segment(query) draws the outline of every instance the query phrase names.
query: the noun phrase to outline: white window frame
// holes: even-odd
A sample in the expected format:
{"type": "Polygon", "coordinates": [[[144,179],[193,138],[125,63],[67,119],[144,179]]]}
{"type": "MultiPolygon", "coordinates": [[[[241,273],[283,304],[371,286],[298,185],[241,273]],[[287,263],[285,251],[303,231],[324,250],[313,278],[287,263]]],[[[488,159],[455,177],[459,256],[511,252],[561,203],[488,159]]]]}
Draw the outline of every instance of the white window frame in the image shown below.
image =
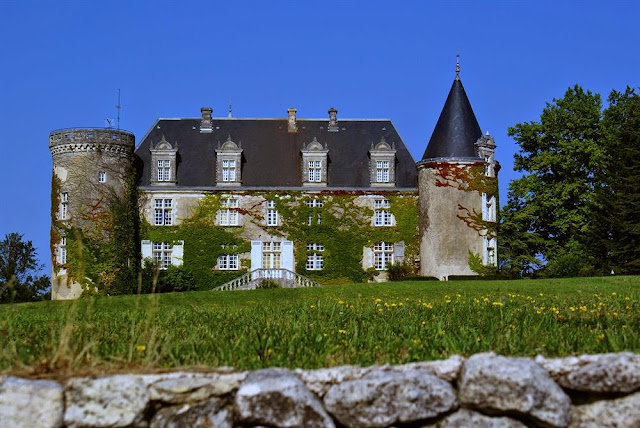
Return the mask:
{"type": "Polygon", "coordinates": [[[222,182],[236,182],[237,170],[236,160],[226,159],[222,159],[222,182]]]}
{"type": "Polygon", "coordinates": [[[305,266],[306,270],[311,271],[316,271],[323,270],[323,255],[318,253],[308,253],[307,258],[305,266]]]}
{"type": "Polygon", "coordinates": [[[154,225],[159,226],[163,225],[168,226],[173,225],[173,199],[167,198],[159,198],[154,200],[154,225]]]}
{"type": "Polygon", "coordinates": [[[106,181],[107,176],[106,171],[99,171],[98,174],[98,182],[101,183],[105,183],[106,181]]]}
{"type": "Polygon", "coordinates": [[[219,256],[217,262],[217,266],[219,270],[239,270],[239,258],[238,254],[226,254],[219,256]]]}
{"type": "Polygon", "coordinates": [[[322,160],[309,160],[307,164],[308,168],[308,182],[316,182],[318,183],[322,182],[322,160]]]}
{"type": "Polygon", "coordinates": [[[323,202],[321,199],[317,199],[313,198],[315,199],[310,199],[306,200],[306,203],[307,207],[318,208],[323,207],[323,202]]]}
{"type": "Polygon", "coordinates": [[[229,197],[227,198],[221,199],[221,208],[218,212],[219,225],[224,226],[239,226],[239,212],[236,210],[239,206],[239,199],[234,197],[229,197]]]}
{"type": "Polygon", "coordinates": [[[157,160],[157,182],[166,182],[171,181],[171,160],[157,160]]]}
{"type": "Polygon", "coordinates": [[[275,201],[273,200],[268,200],[266,203],[266,225],[269,226],[278,226],[279,221],[279,217],[278,212],[275,207],[275,201]]]}
{"type": "Polygon", "coordinates": [[[393,226],[393,215],[390,211],[384,210],[374,210],[374,225],[377,227],[393,226]]]}
{"type": "Polygon", "coordinates": [[[376,181],[379,183],[390,183],[390,162],[387,160],[376,160],[376,181]]]}
{"type": "Polygon", "coordinates": [[[306,249],[308,253],[306,262],[305,267],[306,270],[323,270],[324,256],[319,253],[324,251],[324,245],[319,243],[306,243],[306,249]]]}
{"type": "Polygon", "coordinates": [[[281,268],[282,258],[282,247],[281,242],[272,241],[270,242],[262,242],[262,267],[268,269],[277,269],[281,268]]]}
{"type": "Polygon", "coordinates": [[[164,270],[168,269],[172,264],[173,245],[168,242],[152,242],[152,259],[156,264],[159,269],[164,270]]]}
{"type": "Polygon", "coordinates": [[[61,237],[61,238],[58,249],[58,256],[57,260],[58,264],[62,264],[63,265],[67,263],[67,251],[66,244],[67,246],[66,237],[61,237]]]}
{"type": "Polygon", "coordinates": [[[387,270],[389,266],[393,264],[394,260],[394,244],[381,241],[374,244],[373,251],[374,257],[374,261],[373,265],[375,270],[387,270]]]}
{"type": "Polygon", "coordinates": [[[68,218],[68,213],[69,193],[64,191],[61,195],[60,204],[60,220],[67,220],[68,218]]]}

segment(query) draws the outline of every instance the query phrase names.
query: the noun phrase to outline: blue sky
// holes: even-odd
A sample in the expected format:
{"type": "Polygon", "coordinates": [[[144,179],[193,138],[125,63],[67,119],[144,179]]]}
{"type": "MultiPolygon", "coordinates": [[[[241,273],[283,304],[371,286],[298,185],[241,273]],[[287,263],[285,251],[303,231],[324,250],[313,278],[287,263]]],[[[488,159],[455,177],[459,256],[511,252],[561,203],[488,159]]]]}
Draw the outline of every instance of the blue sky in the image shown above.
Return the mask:
{"type": "Polygon", "coordinates": [[[0,172],[4,204],[0,212],[0,237],[15,230],[34,242],[48,268],[49,249],[51,158],[48,148],[48,132],[59,128],[104,126],[106,118],[115,118],[118,88],[122,94],[121,128],[134,132],[139,142],[157,117],[197,117],[202,106],[212,106],[215,116],[226,116],[229,101],[235,117],[285,117],[287,107],[296,107],[300,118],[326,117],[329,106],[339,109],[338,118],[391,118],[415,159],[421,158],[453,80],[456,52],[461,54],[461,78],[483,131],[490,131],[498,143],[497,157],[503,166],[500,177],[501,199],[504,204],[509,180],[516,177],[511,168],[516,145],[507,135],[509,125],[538,119],[545,103],[562,96],[568,87],[577,84],[607,97],[612,88],[640,87],[640,5],[636,2],[554,2],[300,1],[46,2],[0,0],[1,79],[0,115],[2,156],[5,160],[0,172]]]}

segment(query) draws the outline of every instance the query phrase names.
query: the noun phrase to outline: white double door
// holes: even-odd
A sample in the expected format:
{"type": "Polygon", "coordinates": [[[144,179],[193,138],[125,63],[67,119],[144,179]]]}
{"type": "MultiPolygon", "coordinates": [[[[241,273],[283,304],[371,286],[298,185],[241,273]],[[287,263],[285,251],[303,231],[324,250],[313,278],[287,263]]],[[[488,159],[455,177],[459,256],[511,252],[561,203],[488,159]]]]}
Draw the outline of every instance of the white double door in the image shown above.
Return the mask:
{"type": "Polygon", "coordinates": [[[283,241],[251,241],[251,271],[262,268],[269,269],[286,269],[292,271],[294,270],[293,241],[281,240],[283,241]]]}

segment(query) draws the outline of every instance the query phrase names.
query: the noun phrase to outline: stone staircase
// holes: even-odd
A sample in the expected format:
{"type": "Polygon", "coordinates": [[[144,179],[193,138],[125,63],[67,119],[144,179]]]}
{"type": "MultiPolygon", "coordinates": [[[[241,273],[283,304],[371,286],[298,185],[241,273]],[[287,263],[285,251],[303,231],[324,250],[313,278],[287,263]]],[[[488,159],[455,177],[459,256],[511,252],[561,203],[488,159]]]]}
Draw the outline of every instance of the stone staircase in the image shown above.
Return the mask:
{"type": "Polygon", "coordinates": [[[264,268],[254,270],[213,289],[212,291],[245,290],[256,289],[259,284],[264,280],[270,280],[278,283],[283,288],[295,288],[321,286],[322,285],[304,276],[287,269],[265,269],[264,268]]]}

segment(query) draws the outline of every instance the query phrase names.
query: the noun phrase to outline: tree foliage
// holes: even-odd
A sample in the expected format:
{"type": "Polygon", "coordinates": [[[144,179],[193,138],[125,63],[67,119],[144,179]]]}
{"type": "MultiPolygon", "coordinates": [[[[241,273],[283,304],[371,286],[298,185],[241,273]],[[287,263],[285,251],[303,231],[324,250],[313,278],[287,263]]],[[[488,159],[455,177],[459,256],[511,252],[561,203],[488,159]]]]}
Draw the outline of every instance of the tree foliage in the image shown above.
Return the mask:
{"type": "Polygon", "coordinates": [[[601,97],[576,85],[568,89],[562,99],[555,99],[544,108],[539,121],[520,123],[509,129],[508,135],[514,138],[520,149],[514,156],[514,169],[524,174],[510,183],[507,205],[503,209],[500,230],[502,244],[501,267],[514,275],[575,276],[608,273],[612,265],[622,272],[637,272],[640,267],[639,256],[640,193],[637,189],[637,181],[640,176],[640,103],[634,91],[628,88],[624,94],[613,90],[608,100],[610,105],[603,111],[601,97]]]}
{"type": "Polygon", "coordinates": [[[43,266],[37,261],[37,252],[31,241],[23,241],[23,235],[16,233],[8,233],[0,243],[0,303],[21,302],[40,300],[47,297],[51,279],[46,275],[41,275],[40,272],[43,266]]]}
{"type": "Polygon", "coordinates": [[[625,92],[612,91],[608,99],[609,107],[604,111],[603,128],[607,166],[606,172],[602,180],[603,184],[599,190],[599,215],[595,217],[599,223],[607,225],[600,233],[600,248],[606,252],[603,258],[611,269],[618,273],[636,274],[640,273],[640,103],[640,96],[634,89],[627,87],[625,92]]]}

